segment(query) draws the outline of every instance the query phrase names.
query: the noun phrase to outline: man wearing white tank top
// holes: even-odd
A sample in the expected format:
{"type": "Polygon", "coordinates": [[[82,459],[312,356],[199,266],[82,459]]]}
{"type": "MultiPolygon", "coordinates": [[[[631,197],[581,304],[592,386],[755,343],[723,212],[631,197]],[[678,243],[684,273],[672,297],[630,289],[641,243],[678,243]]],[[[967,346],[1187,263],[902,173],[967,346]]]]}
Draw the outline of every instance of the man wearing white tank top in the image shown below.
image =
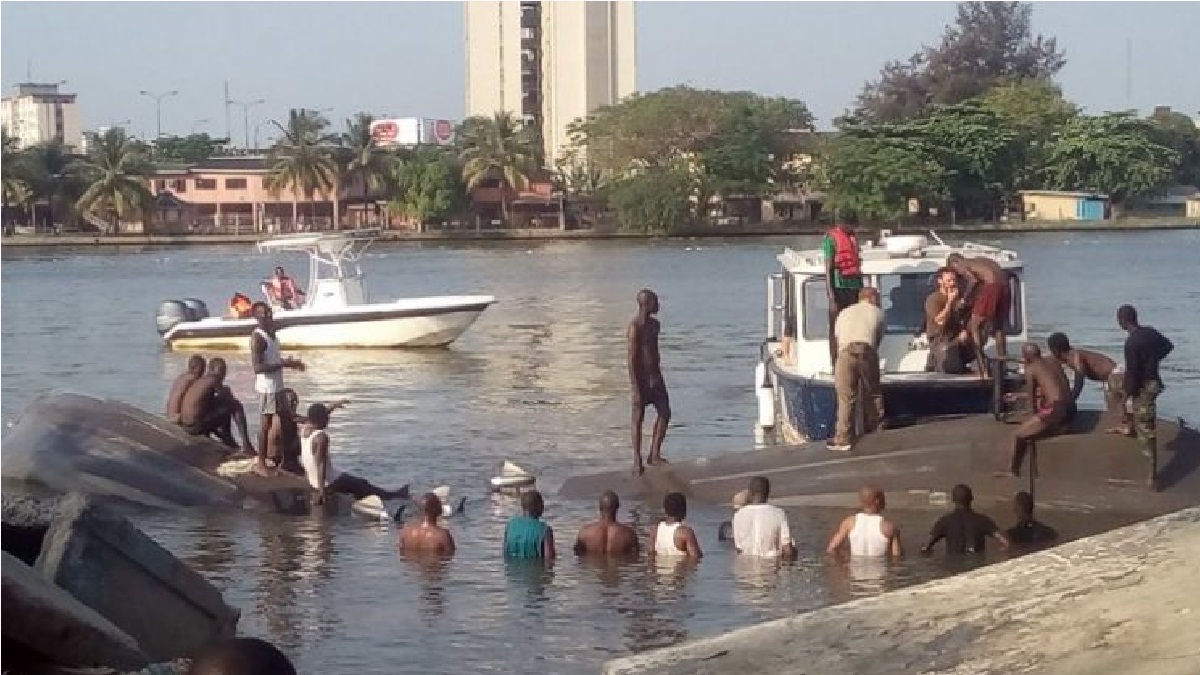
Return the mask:
{"type": "Polygon", "coordinates": [[[653,556],[685,556],[689,558],[699,559],[703,555],[693,528],[683,523],[687,510],[686,496],[681,493],[675,492],[665,496],[663,503],[664,512],[666,516],[665,520],[650,528],[649,551],[653,556]]]}
{"type": "Polygon", "coordinates": [[[292,424],[290,408],[284,394],[283,369],[288,368],[304,371],[304,364],[296,359],[282,356],[280,344],[276,336],[272,310],[266,303],[258,302],[252,306],[251,312],[258,325],[252,334],[250,343],[253,370],[255,374],[255,391],[259,394],[261,419],[257,468],[261,474],[277,468],[281,464],[283,424],[292,424]]]}
{"type": "Polygon", "coordinates": [[[827,545],[827,554],[836,555],[847,541],[852,556],[881,557],[889,555],[897,557],[903,555],[899,528],[891,521],[885,518],[882,513],[886,505],[884,491],[874,486],[865,486],[859,491],[860,512],[843,520],[827,545]]]}

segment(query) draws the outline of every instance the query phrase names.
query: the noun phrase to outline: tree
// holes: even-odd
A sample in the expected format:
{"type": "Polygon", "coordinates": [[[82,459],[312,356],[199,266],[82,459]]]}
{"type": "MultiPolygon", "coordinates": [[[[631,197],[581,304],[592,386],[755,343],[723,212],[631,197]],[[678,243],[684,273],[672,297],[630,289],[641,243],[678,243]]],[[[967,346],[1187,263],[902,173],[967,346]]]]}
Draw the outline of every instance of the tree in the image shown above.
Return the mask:
{"type": "Polygon", "coordinates": [[[999,114],[1007,126],[1015,135],[1013,146],[1015,171],[1013,177],[1013,185],[1016,190],[1033,189],[1041,186],[1041,171],[1045,165],[1047,148],[1060,128],[1080,113],[1078,107],[1063,97],[1060,88],[1049,80],[1034,79],[1001,83],[991,88],[979,99],[982,106],[999,114]]]}
{"type": "Polygon", "coordinates": [[[139,216],[144,219],[150,212],[153,198],[146,183],[153,170],[148,160],[148,152],[144,145],[126,135],[124,129],[112,128],[101,134],[94,135],[80,169],[87,186],[77,203],[78,208],[83,212],[108,221],[111,233],[115,233],[121,220],[139,216]]]}
{"type": "Polygon", "coordinates": [[[675,233],[684,229],[695,221],[691,201],[696,185],[686,166],[655,166],[638,175],[625,177],[615,182],[611,188],[610,203],[616,213],[622,228],[634,231],[675,233]]]}
{"type": "Polygon", "coordinates": [[[1116,206],[1133,197],[1155,194],[1172,183],[1180,154],[1156,140],[1156,130],[1152,123],[1139,119],[1131,112],[1092,116],[1081,116],[1069,121],[1048,148],[1045,176],[1048,188],[1062,190],[1092,190],[1108,194],[1116,206]]]}
{"type": "Polygon", "coordinates": [[[925,206],[940,204],[948,194],[945,171],[932,150],[919,134],[910,129],[883,128],[879,129],[851,129],[832,141],[822,156],[821,169],[824,185],[828,194],[827,207],[852,212],[865,219],[883,221],[898,219],[906,213],[909,199],[917,199],[925,206]]]}
{"type": "Polygon", "coordinates": [[[58,222],[73,221],[77,215],[76,205],[86,186],[81,175],[81,163],[68,147],[58,140],[50,140],[23,150],[21,165],[34,201],[32,208],[36,217],[38,203],[46,205],[48,225],[58,222]]]}
{"type": "Polygon", "coordinates": [[[878,80],[867,84],[858,99],[854,118],[861,122],[893,122],[918,116],[934,105],[958,103],[979,95],[1000,82],[1052,78],[1066,62],[1054,39],[1032,34],[1032,5],[1016,2],[965,2],[958,4],[955,22],[946,28],[938,47],[924,47],[905,62],[891,62],[885,65],[878,80]]]}
{"type": "MultiPolygon", "coordinates": [[[[7,207],[11,206],[25,209],[30,203],[32,193],[22,155],[17,148],[16,139],[8,136],[6,132],[0,132],[0,141],[3,147],[2,161],[0,161],[0,171],[3,181],[3,205],[7,215],[7,207]]],[[[9,225],[6,218],[5,226],[9,225]]]]}
{"type": "Polygon", "coordinates": [[[311,201],[318,191],[327,193],[332,189],[334,165],[326,146],[324,132],[329,122],[318,113],[303,109],[291,109],[286,126],[275,123],[282,135],[268,153],[269,172],[266,187],[275,196],[284,190],[289,190],[293,197],[293,224],[298,223],[298,202],[301,194],[311,201]]]}
{"type": "Polygon", "coordinates": [[[347,129],[341,138],[341,144],[348,152],[349,160],[346,165],[346,180],[356,179],[361,188],[361,197],[364,203],[368,201],[371,194],[381,192],[395,173],[397,160],[396,156],[385,149],[376,145],[370,131],[373,117],[366,113],[360,113],[354,118],[346,122],[347,129]]]}
{"type": "Polygon", "coordinates": [[[194,133],[187,136],[165,136],[154,140],[154,158],[156,162],[176,162],[188,164],[198,163],[218,154],[227,143],[227,139],[220,139],[214,138],[205,133],[194,133]]]}
{"type": "Polygon", "coordinates": [[[389,209],[407,216],[422,226],[435,221],[442,220],[464,207],[466,199],[466,190],[460,178],[461,170],[453,164],[453,159],[440,149],[419,146],[404,161],[395,163],[396,194],[389,203],[389,209]]]}
{"type": "Polygon", "coordinates": [[[957,105],[935,107],[927,118],[911,123],[913,132],[942,167],[946,177],[946,188],[957,213],[968,216],[994,215],[996,205],[1015,194],[1014,177],[1018,172],[1017,162],[1020,157],[1016,141],[1017,137],[1000,114],[973,101],[957,105]]]}
{"type": "Polygon", "coordinates": [[[464,121],[456,135],[462,163],[462,177],[468,191],[474,190],[486,179],[499,179],[507,190],[502,190],[502,212],[506,220],[508,215],[507,189],[518,190],[526,186],[531,175],[538,169],[537,158],[539,153],[536,140],[530,129],[523,127],[510,112],[497,112],[492,118],[472,117],[464,121]]]}
{"type": "Polygon", "coordinates": [[[1183,114],[1164,109],[1158,109],[1150,116],[1149,120],[1153,126],[1155,139],[1158,143],[1174,150],[1179,156],[1179,162],[1174,175],[1174,183],[1200,187],[1200,130],[1192,119],[1183,114]]]}

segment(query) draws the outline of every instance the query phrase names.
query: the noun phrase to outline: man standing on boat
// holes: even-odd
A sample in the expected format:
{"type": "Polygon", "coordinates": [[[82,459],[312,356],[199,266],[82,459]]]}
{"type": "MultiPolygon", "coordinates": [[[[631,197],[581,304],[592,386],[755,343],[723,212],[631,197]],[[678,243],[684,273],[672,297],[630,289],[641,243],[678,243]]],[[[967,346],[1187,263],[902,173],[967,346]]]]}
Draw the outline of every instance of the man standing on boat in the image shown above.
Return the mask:
{"type": "Polygon", "coordinates": [[[965,277],[971,283],[966,295],[972,298],[971,316],[967,327],[974,345],[981,380],[989,377],[988,362],[983,351],[987,335],[990,330],[996,341],[996,358],[1002,362],[1007,358],[1005,326],[1011,306],[1011,292],[1007,273],[993,260],[984,256],[967,258],[958,253],[951,253],[945,263],[955,272],[965,277]]]}
{"type": "Polygon", "coordinates": [[[841,346],[834,368],[834,382],[837,399],[837,419],[834,437],[828,446],[830,450],[847,451],[852,447],[852,423],[859,405],[865,405],[865,432],[875,431],[882,422],[884,415],[878,349],[882,339],[885,323],[877,288],[866,287],[858,292],[858,302],[842,311],[836,319],[833,335],[841,346]]]}
{"type": "Polygon", "coordinates": [[[854,230],[856,219],[852,214],[845,214],[841,222],[828,231],[823,242],[823,255],[825,260],[829,314],[829,342],[831,367],[836,361],[839,350],[834,328],[838,313],[857,302],[859,290],[863,287],[860,250],[854,230]]]}
{"type": "Polygon", "coordinates": [[[648,460],[651,465],[666,463],[661,454],[661,449],[671,416],[669,397],[660,366],[659,337],[661,324],[654,316],[659,310],[658,296],[650,289],[643,289],[637,295],[638,311],[627,330],[628,354],[628,366],[632,392],[632,440],[635,463],[634,471],[639,477],[644,471],[641,449],[642,439],[642,428],[646,406],[653,405],[656,411],[656,418],[652,433],[652,443],[648,460]]]}
{"type": "Polygon", "coordinates": [[[258,325],[252,334],[250,344],[253,370],[255,374],[255,390],[260,396],[260,408],[261,418],[257,469],[262,474],[278,467],[282,458],[283,425],[292,423],[291,412],[285,391],[282,370],[288,368],[304,371],[304,363],[291,357],[284,358],[276,335],[272,309],[265,303],[259,302],[252,307],[252,313],[258,325]],[[274,465],[268,466],[269,459],[274,465]]]}
{"type": "Polygon", "coordinates": [[[1118,308],[1117,320],[1120,327],[1129,333],[1124,346],[1125,358],[1124,395],[1133,402],[1133,417],[1135,434],[1150,462],[1148,485],[1152,490],[1157,490],[1157,445],[1156,428],[1157,410],[1156,401],[1163,388],[1159,370],[1161,360],[1167,357],[1173,349],[1173,343],[1154,328],[1139,325],[1136,309],[1128,304],[1118,308]]]}

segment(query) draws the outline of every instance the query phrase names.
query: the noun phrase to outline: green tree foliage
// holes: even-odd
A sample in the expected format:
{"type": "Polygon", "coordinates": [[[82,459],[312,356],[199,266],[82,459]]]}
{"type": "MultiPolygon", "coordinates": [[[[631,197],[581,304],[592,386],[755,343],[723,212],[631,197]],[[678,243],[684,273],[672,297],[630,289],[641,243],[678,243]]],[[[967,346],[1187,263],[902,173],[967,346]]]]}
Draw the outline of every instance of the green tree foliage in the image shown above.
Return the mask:
{"type": "MultiPolygon", "coordinates": [[[[524,188],[533,174],[538,170],[540,152],[534,130],[524,127],[510,112],[498,112],[492,117],[472,117],[464,121],[455,136],[462,165],[462,178],[468,190],[473,190],[487,179],[499,179],[508,189],[517,190],[524,188]]],[[[507,197],[502,197],[502,209],[506,219],[508,211],[507,197]]]]}
{"type": "Polygon", "coordinates": [[[918,139],[937,160],[945,172],[948,193],[958,213],[966,215],[993,215],[997,204],[1013,193],[1018,158],[1017,137],[1000,114],[974,101],[935,108],[928,117],[913,123],[913,137],[918,139]]]}
{"type": "Polygon", "coordinates": [[[1040,173],[1045,164],[1048,146],[1059,129],[1080,113],[1078,107],[1064,98],[1058,86],[1047,80],[1036,79],[1002,83],[987,91],[979,100],[983,106],[999,114],[1015,136],[1012,149],[1014,166],[1013,187],[1018,190],[1035,188],[1041,186],[1040,173]]]}
{"type": "Polygon", "coordinates": [[[407,154],[403,161],[395,164],[395,185],[394,196],[389,202],[389,210],[403,214],[422,225],[443,220],[452,214],[462,210],[466,201],[466,189],[461,177],[461,168],[454,162],[454,157],[437,148],[420,147],[407,154]]]}
{"type": "Polygon", "coordinates": [[[80,164],[79,171],[87,187],[76,203],[81,211],[106,220],[110,225],[110,232],[115,232],[120,221],[147,217],[154,199],[146,185],[152,170],[146,146],[126,136],[123,129],[113,128],[92,137],[87,154],[80,164]]]}
{"type": "Polygon", "coordinates": [[[1157,130],[1151,122],[1136,118],[1133,113],[1109,113],[1093,117],[1078,117],[1069,121],[1049,146],[1045,176],[1048,188],[1063,190],[1093,190],[1110,195],[1114,203],[1121,203],[1130,198],[1156,194],[1172,183],[1179,160],[1179,153],[1157,141],[1157,130]]]}
{"type": "Polygon", "coordinates": [[[270,168],[266,186],[271,193],[277,195],[284,191],[290,192],[293,198],[293,222],[298,221],[298,202],[301,195],[311,201],[317,192],[328,192],[333,188],[335,166],[330,154],[325,131],[330,124],[321,114],[305,109],[291,109],[286,125],[275,124],[283,135],[268,152],[268,164],[270,168]]]}
{"type": "Polygon", "coordinates": [[[199,163],[213,156],[220,155],[228,140],[214,138],[205,133],[196,133],[185,136],[164,136],[154,141],[153,157],[156,162],[175,162],[189,164],[199,163]]]}
{"type": "Polygon", "coordinates": [[[932,106],[959,103],[977,96],[999,83],[1029,79],[1050,79],[1061,69],[1066,60],[1054,41],[1032,33],[1032,5],[1016,2],[966,2],[958,4],[955,23],[947,27],[938,46],[923,48],[904,62],[894,61],[885,65],[877,81],[867,84],[858,99],[856,108],[847,122],[893,122],[920,116],[932,106]]]}
{"type": "Polygon", "coordinates": [[[907,212],[908,200],[915,198],[925,205],[941,203],[947,195],[946,172],[931,148],[915,130],[891,128],[850,129],[831,142],[821,160],[822,172],[828,194],[827,207],[856,214],[865,219],[883,221],[897,219],[907,212]]]}
{"type": "Polygon", "coordinates": [[[35,220],[46,224],[75,222],[78,215],[77,202],[87,186],[82,174],[82,162],[62,141],[52,140],[24,149],[21,153],[19,164],[23,177],[30,189],[35,220]]]}
{"type": "Polygon", "coordinates": [[[685,166],[653,166],[641,173],[624,177],[614,182],[610,191],[609,202],[623,228],[636,231],[674,233],[684,230],[695,222],[694,211],[691,200],[696,189],[695,181],[685,166]]]}
{"type": "Polygon", "coordinates": [[[1153,124],[1155,141],[1174,150],[1180,156],[1173,180],[1178,184],[1200,187],[1200,130],[1188,115],[1160,109],[1150,116],[1149,121],[1153,124]]]}

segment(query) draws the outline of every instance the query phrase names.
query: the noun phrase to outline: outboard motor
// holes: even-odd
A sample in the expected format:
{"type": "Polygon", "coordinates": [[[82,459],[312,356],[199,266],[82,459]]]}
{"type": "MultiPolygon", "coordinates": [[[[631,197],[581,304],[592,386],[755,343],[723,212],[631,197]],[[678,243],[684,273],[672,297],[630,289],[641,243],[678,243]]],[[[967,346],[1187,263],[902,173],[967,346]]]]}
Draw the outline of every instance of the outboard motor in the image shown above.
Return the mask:
{"type": "Polygon", "coordinates": [[[199,299],[195,298],[185,298],[182,302],[191,312],[191,320],[195,321],[207,318],[210,316],[206,303],[199,299]]]}
{"type": "Polygon", "coordinates": [[[159,335],[163,335],[179,323],[190,320],[191,310],[185,303],[177,300],[168,300],[162,302],[159,307],[156,317],[156,325],[159,335]]]}

